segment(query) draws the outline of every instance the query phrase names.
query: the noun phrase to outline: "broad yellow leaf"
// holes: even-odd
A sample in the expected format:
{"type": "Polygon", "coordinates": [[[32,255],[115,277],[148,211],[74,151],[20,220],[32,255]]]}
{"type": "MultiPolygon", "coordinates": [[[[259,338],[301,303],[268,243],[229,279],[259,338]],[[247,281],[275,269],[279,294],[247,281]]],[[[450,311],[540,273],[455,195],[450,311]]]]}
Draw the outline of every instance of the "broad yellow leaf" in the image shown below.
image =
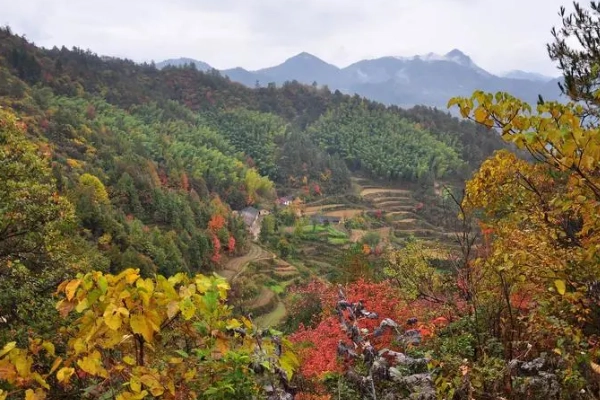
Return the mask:
{"type": "Polygon", "coordinates": [[[61,383],[68,383],[70,378],[73,374],[75,372],[74,368],[67,367],[63,367],[57,372],[56,377],[57,375],[57,380],[61,383]]]}
{"type": "Polygon", "coordinates": [[[51,342],[45,341],[42,344],[42,346],[46,351],[49,355],[54,356],[55,354],[55,346],[51,342]]]}
{"type": "Polygon", "coordinates": [[[89,305],[88,300],[89,299],[85,298],[83,300],[79,302],[75,308],[78,313],[81,313],[88,308],[89,305]]]}
{"type": "Polygon", "coordinates": [[[120,312],[114,304],[109,304],[105,310],[103,314],[103,319],[105,323],[109,328],[113,330],[117,330],[121,327],[122,321],[120,312]]]}
{"type": "Polygon", "coordinates": [[[17,355],[13,361],[17,371],[20,376],[26,378],[30,377],[31,371],[31,367],[33,363],[33,359],[30,357],[26,357],[26,353],[22,352],[17,355]]]}
{"type": "Polygon", "coordinates": [[[122,361],[129,365],[135,365],[136,363],[135,359],[133,357],[129,356],[124,356],[122,361]]]}
{"type": "Polygon", "coordinates": [[[25,400],[41,400],[46,399],[46,394],[40,389],[36,389],[35,392],[31,389],[27,389],[25,393],[25,400]]]}
{"type": "Polygon", "coordinates": [[[566,285],[564,280],[555,280],[554,283],[558,293],[561,295],[564,295],[566,291],[566,285]]]}
{"type": "Polygon", "coordinates": [[[129,381],[129,382],[131,390],[135,393],[140,393],[141,391],[141,382],[140,378],[134,375],[133,377],[132,375],[129,381]]]}
{"type": "Polygon", "coordinates": [[[189,320],[190,319],[194,316],[196,309],[190,298],[185,298],[179,303],[179,307],[185,320],[189,320]]]}
{"type": "Polygon", "coordinates": [[[0,357],[1,357],[8,353],[13,349],[16,347],[16,342],[13,341],[6,344],[0,352],[0,357]]]}
{"type": "Polygon", "coordinates": [[[67,284],[65,288],[65,293],[68,301],[72,300],[75,294],[77,289],[81,283],[81,279],[76,279],[72,280],[67,284]]]}
{"type": "Polygon", "coordinates": [[[133,332],[137,334],[141,334],[147,342],[151,342],[153,338],[153,330],[151,326],[143,315],[135,314],[130,316],[130,325],[133,332]]]}
{"type": "Polygon", "coordinates": [[[164,388],[158,379],[151,375],[145,374],[147,375],[143,375],[140,379],[143,384],[149,388],[151,393],[155,396],[159,396],[163,394],[164,392],[164,388]]]}

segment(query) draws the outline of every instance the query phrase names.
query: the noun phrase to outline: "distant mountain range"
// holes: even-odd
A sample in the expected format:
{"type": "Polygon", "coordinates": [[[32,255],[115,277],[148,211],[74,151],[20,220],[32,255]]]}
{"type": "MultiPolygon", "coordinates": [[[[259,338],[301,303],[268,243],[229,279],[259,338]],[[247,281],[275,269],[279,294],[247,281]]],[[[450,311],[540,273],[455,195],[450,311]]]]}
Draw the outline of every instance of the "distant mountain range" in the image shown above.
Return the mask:
{"type": "MultiPolygon", "coordinates": [[[[411,57],[395,57],[391,56],[368,60],[362,60],[343,68],[330,64],[311,54],[303,52],[286,60],[279,65],[254,71],[250,71],[239,67],[220,71],[221,74],[250,87],[258,85],[263,86],[273,82],[279,85],[287,81],[296,81],[307,84],[327,85],[332,90],[336,89],[348,94],[357,94],[387,104],[394,104],[405,107],[424,105],[445,108],[449,99],[454,96],[467,96],[477,89],[493,92],[504,91],[535,105],[539,94],[546,100],[561,100],[558,84],[559,79],[530,72],[516,70],[500,75],[495,75],[476,65],[471,58],[459,50],[455,49],[444,55],[430,54],[411,57]]],[[[156,64],[159,69],[169,65],[176,66],[194,63],[199,70],[212,70],[211,66],[204,62],[186,58],[164,60],[156,64]]]]}

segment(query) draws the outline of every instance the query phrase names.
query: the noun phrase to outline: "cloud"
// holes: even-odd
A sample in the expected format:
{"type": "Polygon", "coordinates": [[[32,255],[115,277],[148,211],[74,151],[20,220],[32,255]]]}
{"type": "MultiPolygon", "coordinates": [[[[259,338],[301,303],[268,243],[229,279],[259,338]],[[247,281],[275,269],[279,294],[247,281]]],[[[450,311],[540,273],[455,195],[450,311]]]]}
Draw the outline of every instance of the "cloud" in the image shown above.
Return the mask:
{"type": "Polygon", "coordinates": [[[494,72],[517,69],[557,74],[546,53],[545,44],[551,40],[550,29],[561,21],[557,13],[564,0],[258,0],[140,0],[89,2],[73,0],[21,0],[17,7],[12,0],[0,0],[0,24],[9,24],[13,30],[46,47],[66,45],[90,49],[98,53],[145,61],[184,56],[203,60],[218,68],[226,68],[240,65],[250,69],[274,65],[301,51],[308,51],[336,65],[344,66],[360,59],[392,55],[411,55],[432,52],[444,53],[454,48],[460,48],[482,67],[494,72]]]}

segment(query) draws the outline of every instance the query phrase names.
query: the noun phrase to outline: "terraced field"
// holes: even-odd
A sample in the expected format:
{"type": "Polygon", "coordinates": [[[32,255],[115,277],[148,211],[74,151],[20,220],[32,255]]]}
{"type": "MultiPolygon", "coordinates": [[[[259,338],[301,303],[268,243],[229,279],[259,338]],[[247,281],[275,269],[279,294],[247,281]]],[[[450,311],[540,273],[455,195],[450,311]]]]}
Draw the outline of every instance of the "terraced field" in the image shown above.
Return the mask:
{"type": "Polygon", "coordinates": [[[296,267],[278,258],[273,254],[265,250],[256,244],[252,243],[249,252],[242,256],[234,258],[228,261],[223,269],[219,273],[231,282],[235,282],[239,277],[246,273],[250,263],[264,261],[268,268],[258,270],[257,280],[261,285],[259,294],[253,299],[246,304],[246,308],[258,317],[255,322],[261,327],[278,325],[287,315],[287,311],[284,304],[279,297],[293,280],[299,276],[299,272],[296,267]],[[258,278],[266,276],[272,277],[271,281],[272,285],[268,286],[266,280],[258,278]],[[268,265],[273,262],[275,266],[268,265]]]}
{"type": "Polygon", "coordinates": [[[293,265],[277,257],[256,244],[252,244],[248,254],[230,260],[220,273],[233,282],[242,276],[257,288],[255,298],[246,299],[245,308],[255,314],[255,322],[261,327],[278,325],[288,314],[282,299],[288,286],[310,275],[326,279],[339,273],[339,263],[348,247],[353,243],[361,243],[367,234],[375,233],[384,245],[401,245],[405,238],[413,236],[424,242],[452,247],[452,234],[427,222],[419,212],[420,204],[413,196],[414,191],[410,188],[394,187],[379,184],[364,178],[354,177],[353,182],[353,192],[332,197],[325,197],[304,205],[302,211],[305,216],[321,215],[342,218],[342,223],[338,224],[320,225],[310,222],[303,227],[299,235],[294,227],[286,227],[283,232],[296,235],[296,257],[293,265]],[[359,230],[343,223],[354,218],[362,219],[366,225],[359,230]]]}

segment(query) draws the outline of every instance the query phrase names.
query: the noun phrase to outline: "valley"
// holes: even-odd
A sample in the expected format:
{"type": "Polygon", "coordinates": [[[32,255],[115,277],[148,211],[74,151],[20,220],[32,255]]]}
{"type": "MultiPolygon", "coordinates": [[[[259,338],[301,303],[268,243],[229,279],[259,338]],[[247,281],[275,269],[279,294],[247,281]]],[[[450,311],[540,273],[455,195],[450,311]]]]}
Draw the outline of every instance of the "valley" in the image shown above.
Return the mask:
{"type": "MultiPolygon", "coordinates": [[[[422,197],[425,191],[431,196],[441,196],[440,182],[428,189],[409,183],[402,184],[378,181],[359,175],[351,177],[351,186],[345,194],[324,196],[309,202],[300,204],[295,211],[299,217],[295,226],[280,227],[275,236],[289,241],[294,248],[293,254],[288,255],[283,259],[277,255],[277,248],[273,247],[268,250],[269,242],[264,240],[252,243],[247,254],[229,260],[219,274],[231,281],[235,289],[236,285],[255,288],[244,296],[237,305],[241,311],[252,313],[259,327],[276,326],[284,322],[287,315],[285,304],[289,286],[304,284],[314,278],[332,281],[344,281],[345,272],[342,259],[358,244],[370,263],[377,262],[378,254],[396,248],[401,248],[407,240],[416,240],[432,249],[436,249],[442,259],[457,251],[454,233],[427,219],[428,209],[432,204],[426,205],[414,197],[422,197]]],[[[445,217],[451,219],[456,217],[448,213],[445,217]]]]}

